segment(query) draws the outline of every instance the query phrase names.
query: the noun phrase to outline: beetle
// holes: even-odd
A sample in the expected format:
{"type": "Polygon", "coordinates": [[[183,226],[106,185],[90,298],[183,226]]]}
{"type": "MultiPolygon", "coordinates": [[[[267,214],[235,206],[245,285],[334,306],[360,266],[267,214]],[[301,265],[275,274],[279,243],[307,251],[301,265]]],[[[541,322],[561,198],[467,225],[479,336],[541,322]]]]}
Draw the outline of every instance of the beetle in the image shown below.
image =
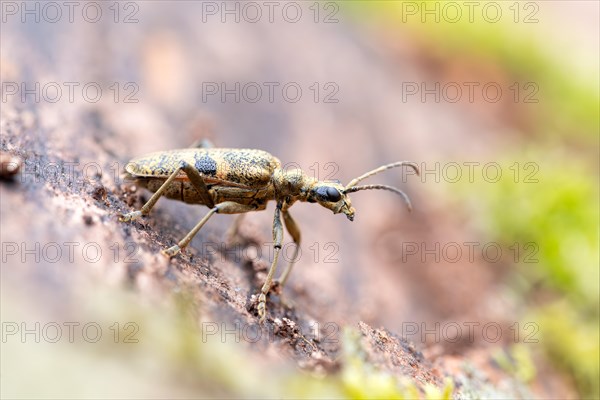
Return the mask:
{"type": "MultiPolygon", "coordinates": [[[[407,195],[397,188],[385,185],[356,185],[361,181],[385,170],[397,167],[410,167],[419,175],[419,169],[415,163],[404,161],[387,164],[372,170],[352,180],[345,186],[333,181],[320,181],[307,175],[300,169],[285,169],[278,158],[265,151],[253,149],[213,148],[205,145],[198,147],[152,153],[131,160],[125,167],[126,178],[155,193],[139,210],[120,215],[121,222],[127,222],[148,214],[161,196],[193,204],[206,205],[210,210],[179,243],[161,252],[169,257],[173,257],[189,244],[197,233],[214,214],[242,214],[247,212],[264,210],[271,199],[276,201],[273,224],[274,257],[258,298],[259,323],[263,323],[266,316],[266,297],[272,287],[283,240],[283,223],[295,245],[294,254],[278,281],[281,286],[285,285],[297,257],[301,238],[300,230],[288,210],[296,202],[317,203],[337,214],[342,213],[352,222],[355,212],[348,194],[364,190],[387,190],[402,196],[410,211],[412,207],[407,195]]],[[[233,227],[233,231],[237,230],[238,219],[233,227]]]]}

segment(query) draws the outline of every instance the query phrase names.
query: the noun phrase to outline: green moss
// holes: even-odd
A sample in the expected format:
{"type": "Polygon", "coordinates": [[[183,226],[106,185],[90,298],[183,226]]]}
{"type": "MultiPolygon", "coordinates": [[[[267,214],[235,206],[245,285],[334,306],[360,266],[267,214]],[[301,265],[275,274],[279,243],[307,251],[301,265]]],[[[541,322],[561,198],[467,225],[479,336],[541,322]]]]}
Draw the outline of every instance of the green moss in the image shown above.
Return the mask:
{"type": "Polygon", "coordinates": [[[600,373],[599,361],[600,357],[600,335],[598,329],[598,320],[593,318],[586,318],[579,314],[567,301],[560,301],[545,307],[537,311],[534,317],[539,321],[541,337],[541,343],[557,364],[561,366],[574,377],[583,397],[588,398],[600,398],[600,384],[598,380],[600,373]]]}
{"type": "Polygon", "coordinates": [[[425,398],[429,400],[451,400],[454,389],[454,385],[451,379],[447,378],[444,382],[444,386],[440,389],[435,386],[431,385],[427,385],[425,388],[425,392],[426,394],[425,398]]]}
{"type": "Polygon", "coordinates": [[[379,370],[375,367],[367,362],[365,353],[362,348],[360,340],[361,336],[357,330],[351,329],[345,329],[343,337],[343,343],[344,365],[341,375],[340,382],[346,397],[353,399],[393,399],[420,398],[419,392],[412,383],[406,383],[403,388],[394,377],[379,370]]]}
{"type": "Polygon", "coordinates": [[[514,376],[522,382],[527,383],[531,382],[536,377],[536,370],[529,347],[521,342],[512,346],[506,351],[503,349],[499,349],[493,356],[494,359],[499,366],[507,372],[514,376]]]}

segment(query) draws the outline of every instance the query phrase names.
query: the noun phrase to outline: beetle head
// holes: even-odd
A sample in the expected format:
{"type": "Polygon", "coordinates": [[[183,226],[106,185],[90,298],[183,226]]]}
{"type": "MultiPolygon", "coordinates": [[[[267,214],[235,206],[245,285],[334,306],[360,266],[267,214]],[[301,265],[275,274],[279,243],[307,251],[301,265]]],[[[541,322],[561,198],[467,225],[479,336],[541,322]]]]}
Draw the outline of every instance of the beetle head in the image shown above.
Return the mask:
{"type": "Polygon", "coordinates": [[[334,214],[343,213],[346,215],[349,220],[353,220],[355,211],[351,204],[349,197],[345,193],[345,189],[340,183],[334,182],[323,182],[319,181],[314,184],[308,193],[306,201],[313,203],[318,203],[322,206],[333,211],[334,214]]]}
{"type": "Polygon", "coordinates": [[[351,222],[354,218],[355,210],[352,206],[349,194],[358,191],[379,189],[384,190],[391,191],[403,197],[410,211],[412,208],[409,198],[405,193],[395,187],[384,185],[362,185],[358,186],[357,183],[367,178],[385,170],[397,167],[411,167],[418,176],[419,172],[418,166],[415,163],[403,161],[385,165],[370,171],[352,180],[345,186],[336,181],[319,181],[314,178],[306,176],[300,169],[285,170],[281,169],[276,170],[273,175],[273,183],[278,193],[288,195],[296,200],[305,201],[312,203],[318,203],[322,206],[330,210],[335,214],[343,213],[351,222]]]}

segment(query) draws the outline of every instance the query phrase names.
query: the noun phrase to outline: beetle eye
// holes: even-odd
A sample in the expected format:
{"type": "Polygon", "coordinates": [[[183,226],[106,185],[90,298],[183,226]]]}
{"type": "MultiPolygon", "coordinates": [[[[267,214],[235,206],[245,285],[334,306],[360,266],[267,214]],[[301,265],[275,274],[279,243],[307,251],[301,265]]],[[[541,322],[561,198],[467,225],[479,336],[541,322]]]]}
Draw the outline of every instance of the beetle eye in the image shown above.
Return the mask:
{"type": "Polygon", "coordinates": [[[339,191],[333,187],[327,187],[326,191],[326,195],[327,201],[336,202],[340,200],[341,199],[341,195],[339,191]]]}
{"type": "Polygon", "coordinates": [[[339,191],[333,187],[323,186],[316,188],[316,194],[319,199],[323,201],[332,202],[336,202],[340,200],[341,199],[341,195],[339,191]]]}
{"type": "Polygon", "coordinates": [[[316,196],[319,200],[325,201],[329,201],[333,203],[340,201],[342,197],[340,193],[336,188],[329,186],[319,186],[314,192],[316,196]]]}

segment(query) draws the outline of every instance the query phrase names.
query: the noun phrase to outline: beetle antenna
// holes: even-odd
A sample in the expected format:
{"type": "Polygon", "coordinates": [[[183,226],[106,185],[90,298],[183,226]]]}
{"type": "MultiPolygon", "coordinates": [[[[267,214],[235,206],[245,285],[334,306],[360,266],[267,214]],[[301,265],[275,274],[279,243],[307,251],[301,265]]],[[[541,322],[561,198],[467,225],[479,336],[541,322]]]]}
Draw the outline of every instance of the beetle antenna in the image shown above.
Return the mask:
{"type": "Polygon", "coordinates": [[[368,172],[354,179],[346,186],[346,190],[355,186],[359,182],[369,177],[386,170],[392,168],[406,166],[411,167],[415,171],[418,176],[419,174],[419,169],[416,163],[407,161],[401,161],[382,166],[368,172]]]}
{"type": "Polygon", "coordinates": [[[412,211],[412,205],[410,200],[408,196],[401,190],[391,186],[385,185],[381,185],[375,184],[377,185],[370,185],[356,186],[345,189],[344,192],[345,194],[359,191],[364,190],[381,189],[390,191],[402,197],[406,203],[409,211],[412,211]]]}

